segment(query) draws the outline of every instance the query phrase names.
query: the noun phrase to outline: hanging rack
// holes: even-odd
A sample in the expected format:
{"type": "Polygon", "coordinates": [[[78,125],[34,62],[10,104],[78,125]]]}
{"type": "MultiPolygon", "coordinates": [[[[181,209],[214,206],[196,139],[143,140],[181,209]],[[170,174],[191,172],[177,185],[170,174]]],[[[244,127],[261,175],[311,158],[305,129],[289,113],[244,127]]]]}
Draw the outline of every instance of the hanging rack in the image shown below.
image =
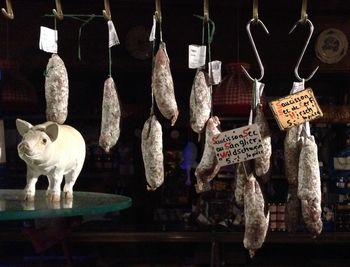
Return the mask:
{"type": "Polygon", "coordinates": [[[161,4],[160,0],[155,0],[156,9],[155,14],[156,20],[159,22],[157,23],[161,23],[162,17],[161,8],[161,4]]]}
{"type": "Polygon", "coordinates": [[[61,1],[59,0],[55,0],[56,9],[53,9],[53,13],[57,19],[62,20],[63,20],[64,16],[63,15],[61,1]]]}
{"type": "Polygon", "coordinates": [[[104,10],[102,12],[104,17],[107,21],[111,20],[111,18],[110,5],[109,0],[104,0],[104,10]]]}
{"type": "Polygon", "coordinates": [[[269,34],[268,30],[264,24],[258,17],[258,0],[253,0],[253,15],[252,19],[248,22],[246,28],[248,35],[250,41],[256,58],[257,59],[260,70],[260,77],[258,78],[253,78],[243,66],[241,66],[246,76],[252,81],[261,81],[264,76],[264,68],[262,63],[258,52],[253,38],[251,32],[251,24],[256,24],[261,25],[261,26],[266,33],[269,34]]]}
{"type": "Polygon", "coordinates": [[[307,11],[306,13],[307,7],[307,0],[303,0],[301,13],[301,17],[295,24],[290,31],[289,33],[290,35],[299,24],[308,24],[309,28],[309,34],[301,53],[299,57],[296,65],[294,69],[294,71],[296,78],[300,81],[307,81],[311,79],[315,74],[320,66],[317,66],[313,72],[306,78],[301,78],[299,74],[299,70],[300,64],[311,39],[312,35],[314,31],[314,27],[312,23],[308,18],[307,11]]]}
{"type": "Polygon", "coordinates": [[[13,12],[11,0],[6,0],[6,9],[4,8],[1,9],[3,14],[4,14],[5,17],[12,20],[13,18],[14,20],[14,14],[13,12]]]}

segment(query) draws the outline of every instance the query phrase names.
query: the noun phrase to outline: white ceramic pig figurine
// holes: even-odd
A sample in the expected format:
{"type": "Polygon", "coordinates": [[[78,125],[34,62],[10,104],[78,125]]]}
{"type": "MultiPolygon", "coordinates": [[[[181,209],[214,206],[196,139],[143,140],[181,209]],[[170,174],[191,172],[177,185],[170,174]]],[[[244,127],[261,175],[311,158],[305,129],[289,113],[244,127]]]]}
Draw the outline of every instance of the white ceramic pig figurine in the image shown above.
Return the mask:
{"type": "Polygon", "coordinates": [[[65,177],[65,184],[63,190],[65,198],[73,198],[73,187],[84,163],[86,151],[85,142],[82,136],[77,130],[70,126],[66,125],[60,125],[54,122],[46,122],[35,126],[21,119],[16,119],[16,125],[17,129],[23,140],[17,146],[19,157],[26,162],[27,168],[27,184],[24,190],[24,196],[26,201],[33,201],[35,194],[35,185],[40,175],[46,175],[48,179],[48,187],[46,193],[50,201],[60,201],[61,187],[63,176],[65,177]]]}

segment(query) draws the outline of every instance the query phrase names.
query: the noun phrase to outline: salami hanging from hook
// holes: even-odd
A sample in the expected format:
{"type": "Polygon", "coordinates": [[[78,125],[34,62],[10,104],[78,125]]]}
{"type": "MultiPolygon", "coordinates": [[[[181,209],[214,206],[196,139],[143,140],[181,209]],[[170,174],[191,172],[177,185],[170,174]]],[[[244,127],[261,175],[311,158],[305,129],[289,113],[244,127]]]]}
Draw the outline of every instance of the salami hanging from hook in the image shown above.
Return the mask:
{"type": "Polygon", "coordinates": [[[67,71],[64,63],[62,59],[56,54],[52,54],[51,58],[50,58],[46,68],[45,87],[46,109],[46,117],[48,121],[56,122],[60,124],[64,123],[67,117],[68,113],[68,98],[69,94],[68,77],[67,71]]]}
{"type": "Polygon", "coordinates": [[[152,78],[152,86],[155,99],[159,110],[163,116],[171,121],[171,125],[173,126],[177,119],[179,113],[176,101],[174,90],[174,86],[172,77],[170,69],[170,61],[166,50],[166,46],[164,42],[161,42],[158,50],[155,57],[154,68],[152,78]]]}

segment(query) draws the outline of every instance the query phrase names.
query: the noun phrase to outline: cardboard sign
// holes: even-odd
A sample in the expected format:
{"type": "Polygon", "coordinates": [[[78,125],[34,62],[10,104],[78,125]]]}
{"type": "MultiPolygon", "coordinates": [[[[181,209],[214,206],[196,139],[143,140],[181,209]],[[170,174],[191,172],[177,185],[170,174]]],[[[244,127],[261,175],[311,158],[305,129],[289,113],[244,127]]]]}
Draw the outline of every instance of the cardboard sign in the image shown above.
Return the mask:
{"type": "Polygon", "coordinates": [[[260,133],[257,124],[250,125],[223,132],[212,139],[213,144],[220,167],[236,163],[245,161],[259,157],[261,157],[264,152],[260,133]]]}
{"type": "Polygon", "coordinates": [[[307,88],[307,89],[277,100],[273,101],[269,103],[271,109],[276,119],[281,130],[287,129],[303,123],[309,121],[316,119],[323,116],[323,114],[318,104],[311,88],[307,88]]]}

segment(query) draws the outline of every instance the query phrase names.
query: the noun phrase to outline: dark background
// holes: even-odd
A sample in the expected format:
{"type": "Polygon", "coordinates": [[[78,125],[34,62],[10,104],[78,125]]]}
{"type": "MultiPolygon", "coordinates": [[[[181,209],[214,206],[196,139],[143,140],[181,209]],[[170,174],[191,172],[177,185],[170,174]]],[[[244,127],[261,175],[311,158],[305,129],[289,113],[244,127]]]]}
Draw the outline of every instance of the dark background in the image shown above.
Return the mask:
{"type": "MultiPolygon", "coordinates": [[[[151,57],[141,60],[132,56],[127,46],[127,34],[137,27],[143,27],[150,33],[155,8],[154,1],[144,0],[110,0],[112,18],[118,34],[121,44],[112,48],[112,76],[116,83],[122,107],[121,137],[110,154],[104,153],[98,146],[101,117],[103,84],[108,75],[108,29],[104,18],[96,18],[83,28],[80,43],[82,60],[78,61],[78,33],[81,22],[66,17],[61,21],[57,21],[58,37],[58,53],[65,63],[69,78],[69,113],[66,123],[72,125],[82,132],[88,146],[88,153],[82,173],[75,186],[76,190],[124,194],[133,197],[133,207],[119,214],[108,215],[119,229],[129,228],[162,230],[189,227],[187,222],[172,213],[191,213],[198,200],[198,196],[193,189],[194,178],[192,172],[192,183],[190,187],[185,185],[186,175],[178,166],[181,161],[181,152],[188,141],[196,142],[200,156],[203,147],[189,126],[189,97],[195,70],[188,69],[188,44],[201,44],[202,23],[192,14],[203,14],[203,2],[198,0],[174,0],[162,1],[163,39],[166,43],[175,87],[175,93],[180,113],[176,126],[170,127],[169,122],[160,118],[163,128],[166,175],[165,185],[154,192],[147,192],[142,160],[139,135],[145,121],[148,117],[151,103],[151,57]],[[165,211],[169,213],[164,219],[156,216],[165,211]],[[178,132],[179,138],[173,137],[178,132]]],[[[54,19],[44,15],[52,12],[54,1],[26,0],[13,0],[15,19],[9,20],[0,15],[0,69],[1,73],[0,88],[0,110],[5,124],[7,163],[2,166],[1,186],[9,188],[23,188],[25,184],[25,165],[17,156],[16,146],[19,140],[14,124],[16,117],[25,119],[34,124],[45,120],[44,71],[50,55],[38,49],[40,26],[54,28],[54,19]],[[10,95],[10,100],[3,96],[10,95]]],[[[271,33],[267,36],[260,27],[251,27],[265,70],[265,93],[269,100],[288,94],[295,79],[293,70],[308,34],[308,27],[301,25],[289,36],[288,31],[300,17],[301,1],[281,0],[260,0],[259,5],[259,16],[271,33]]],[[[315,27],[315,31],[300,67],[301,76],[308,76],[317,65],[321,67],[311,81],[307,82],[319,99],[320,104],[345,104],[349,90],[350,66],[349,52],[340,62],[326,65],[315,56],[315,44],[318,36],[324,29],[337,28],[348,36],[350,32],[350,2],[338,0],[324,1],[309,1],[308,14],[315,27]]],[[[246,33],[245,27],[252,15],[252,1],[211,0],[209,10],[210,17],[215,23],[216,29],[211,49],[212,59],[223,61],[223,76],[226,76],[225,65],[234,62],[248,62],[251,66],[250,74],[259,76],[259,69],[246,33]]],[[[102,14],[103,1],[89,0],[62,1],[63,14],[102,14]]],[[[345,147],[346,124],[327,124],[325,133],[319,135],[333,138],[320,138],[317,142],[332,142],[332,153],[336,153],[345,147]]],[[[282,179],[283,169],[276,171],[272,186],[281,193],[270,196],[272,202],[284,202],[286,197],[286,182],[282,179]]],[[[246,123],[247,117],[232,115],[223,118],[228,128],[246,123]]],[[[280,150],[283,133],[279,131],[273,120],[270,120],[275,139],[275,148],[280,150]]],[[[37,188],[46,188],[46,179],[42,178],[37,188]]],[[[136,35],[135,42],[145,43],[144,39],[136,35]]],[[[333,154],[328,153],[325,160],[330,160],[333,154]]],[[[204,229],[199,224],[196,229],[204,229]]],[[[0,1],[4,7],[6,1],[0,1]]]]}

